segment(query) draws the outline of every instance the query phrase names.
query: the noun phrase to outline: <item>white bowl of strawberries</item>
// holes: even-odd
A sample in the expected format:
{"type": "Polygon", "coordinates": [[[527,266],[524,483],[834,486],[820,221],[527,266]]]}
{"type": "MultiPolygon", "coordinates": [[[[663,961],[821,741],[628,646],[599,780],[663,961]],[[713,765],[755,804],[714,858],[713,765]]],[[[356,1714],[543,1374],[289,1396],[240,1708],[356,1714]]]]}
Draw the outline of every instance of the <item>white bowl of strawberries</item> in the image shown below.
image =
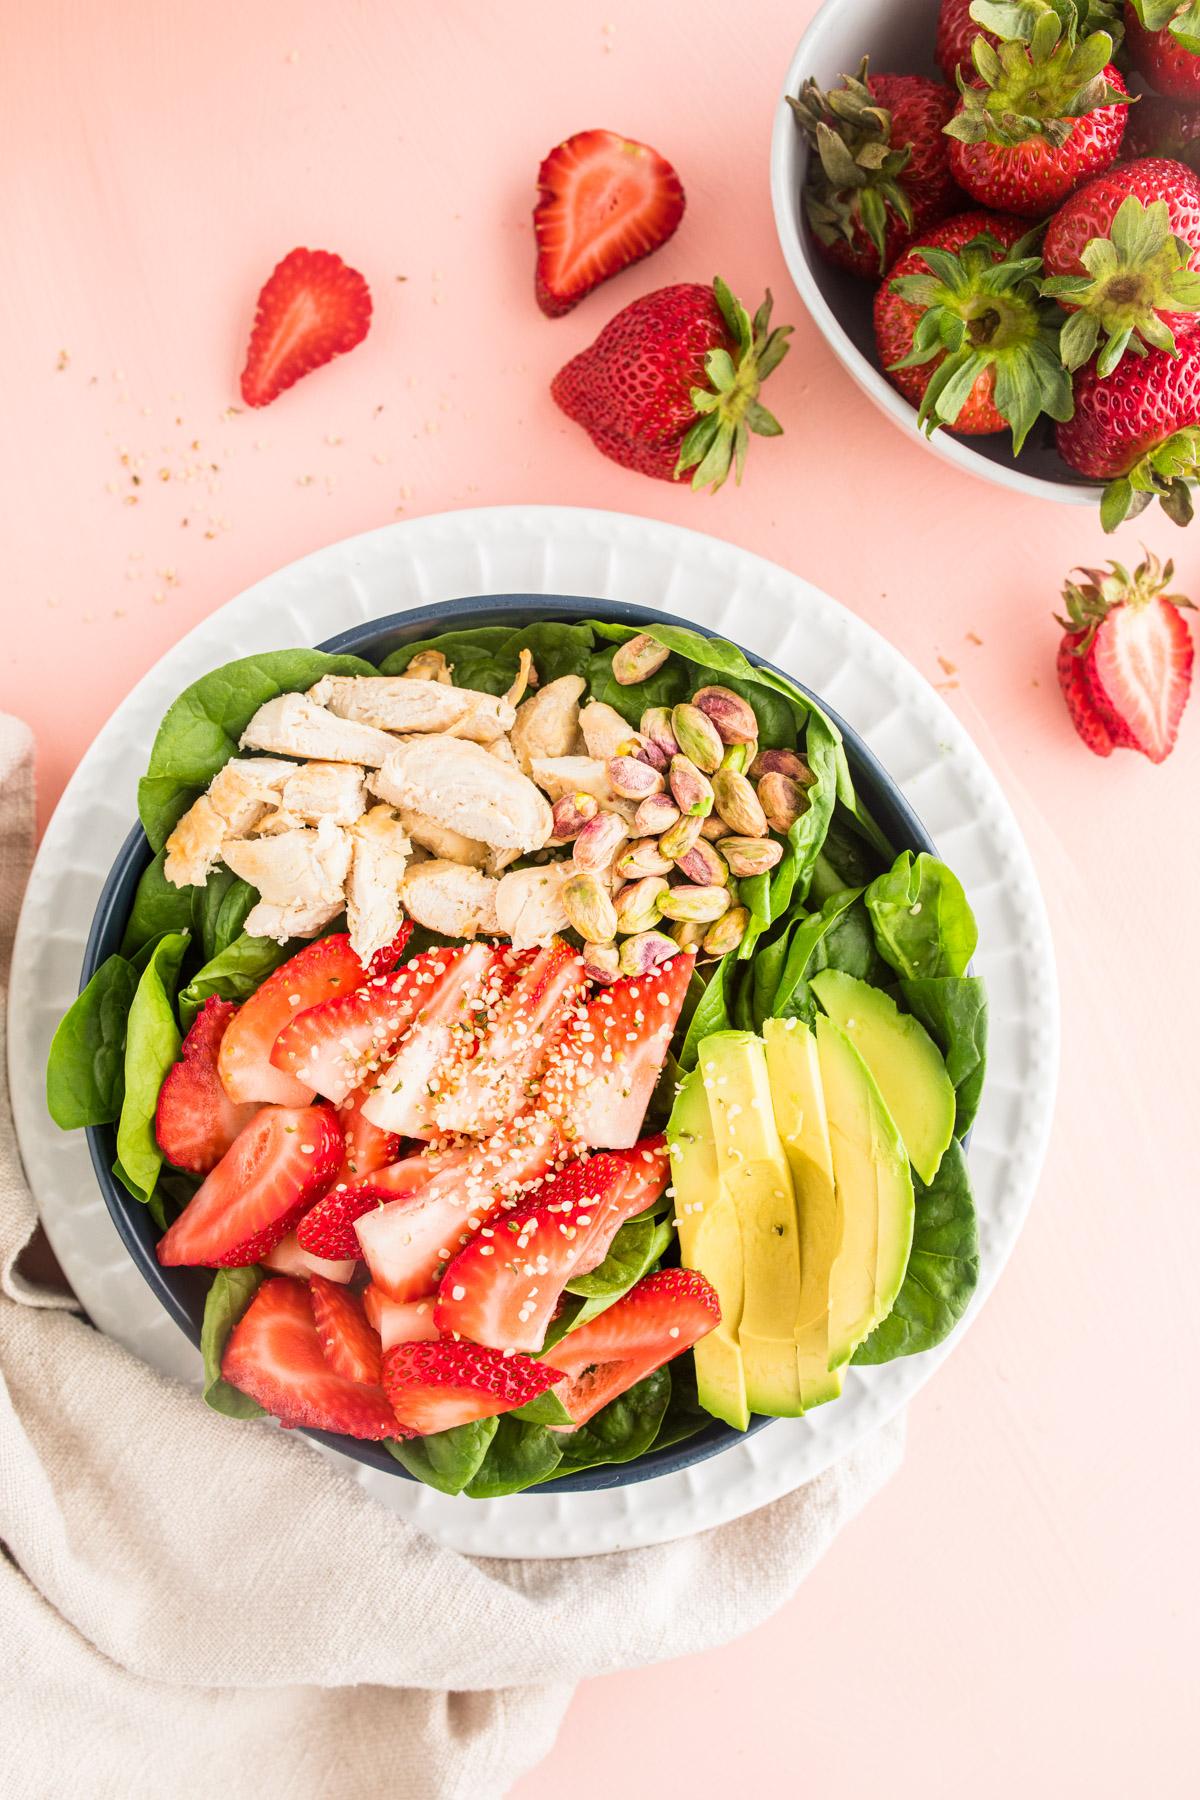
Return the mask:
{"type": "Polygon", "coordinates": [[[1200,178],[1188,162],[1200,124],[1200,40],[1187,37],[1187,8],[1163,22],[1157,0],[1031,0],[1023,6],[975,0],[826,0],[792,58],[773,132],[771,193],[788,270],[817,325],[850,374],[884,412],[950,463],[1013,490],[1069,503],[1100,503],[1107,530],[1158,498],[1177,524],[1191,517],[1191,483],[1200,472],[1200,178]]]}

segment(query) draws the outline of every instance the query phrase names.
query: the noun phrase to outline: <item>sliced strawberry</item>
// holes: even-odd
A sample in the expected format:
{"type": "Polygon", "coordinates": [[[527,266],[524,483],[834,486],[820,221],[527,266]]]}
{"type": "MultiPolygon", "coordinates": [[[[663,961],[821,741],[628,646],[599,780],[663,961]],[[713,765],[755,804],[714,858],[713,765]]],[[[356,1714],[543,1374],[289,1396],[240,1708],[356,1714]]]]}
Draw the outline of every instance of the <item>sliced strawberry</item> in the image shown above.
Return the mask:
{"type": "Polygon", "coordinates": [[[1190,631],[1177,605],[1160,596],[1139,605],[1127,603],[1114,608],[1098,627],[1088,661],[1093,689],[1100,700],[1131,735],[1135,747],[1155,763],[1163,762],[1173,749],[1192,680],[1193,649],[1190,631]]]}
{"type": "Polygon", "coordinates": [[[269,1106],[260,1108],[157,1245],[159,1264],[231,1267],[255,1263],[277,1246],[325,1189],[342,1159],[342,1138],[333,1110],[326,1106],[295,1109],[269,1106]]]}
{"type": "Polygon", "coordinates": [[[369,1090],[357,1089],[337,1110],[345,1146],[343,1163],[335,1177],[333,1185],[355,1183],[392,1164],[399,1158],[402,1140],[395,1134],[381,1130],[363,1117],[360,1107],[369,1090]]]}
{"type": "Polygon", "coordinates": [[[577,1331],[569,1332],[548,1355],[568,1378],[556,1390],[576,1426],[584,1424],[604,1405],[692,1345],[721,1322],[716,1291],[699,1271],[671,1268],[646,1275],[625,1296],[577,1331]]]}
{"type": "Polygon", "coordinates": [[[538,173],[540,196],[533,214],[538,250],[535,284],[538,305],[550,317],[566,313],[597,285],[659,248],[677,229],[685,209],[685,195],[675,169],[653,149],[604,129],[578,132],[550,151],[538,173]]]}
{"type": "Polygon", "coordinates": [[[428,1138],[437,1132],[433,1111],[441,1086],[451,1079],[456,1065],[475,1049],[482,1010],[486,1010],[494,984],[504,980],[505,952],[490,943],[473,943],[458,949],[437,952],[421,980],[422,994],[413,1021],[401,1038],[392,1060],[378,1077],[362,1108],[364,1117],[383,1130],[409,1137],[428,1138]]]}
{"type": "Polygon", "coordinates": [[[381,1387],[348,1378],[331,1367],[324,1353],[305,1284],[282,1276],[264,1281],[230,1337],[220,1368],[224,1378],[276,1416],[284,1426],[325,1430],[374,1441],[402,1434],[381,1387]]]}
{"type": "Polygon", "coordinates": [[[302,1250],[327,1258],[359,1258],[362,1254],[354,1227],[359,1218],[397,1199],[414,1193],[428,1181],[434,1171],[434,1165],[422,1156],[412,1156],[375,1171],[361,1181],[347,1184],[337,1175],[329,1189],[301,1219],[297,1228],[297,1238],[302,1250]]]}
{"type": "Polygon", "coordinates": [[[1083,656],[1077,652],[1076,646],[1083,641],[1086,634],[1081,632],[1065,636],[1058,651],[1056,667],[1059,684],[1076,731],[1087,747],[1099,756],[1107,757],[1112,754],[1114,745],[1111,733],[1097,710],[1087,677],[1083,656]]]}
{"type": "Polygon", "coordinates": [[[235,1004],[213,997],[206,1001],[183,1041],[180,1060],[169,1070],[159,1092],[155,1122],[155,1137],[165,1157],[176,1167],[197,1173],[207,1173],[215,1166],[256,1111],[254,1104],[238,1105],[229,1099],[218,1076],[218,1054],[223,1035],[238,1009],[235,1004]]]}
{"type": "Polygon", "coordinates": [[[448,958],[459,953],[433,949],[414,957],[406,966],[389,973],[381,973],[353,988],[293,1015],[278,1033],[269,1058],[275,1068],[309,1084],[324,1097],[340,1103],[361,1086],[369,1087],[373,1073],[386,1062],[423,1004],[448,958]]]}
{"type": "Polygon", "coordinates": [[[355,1255],[344,1259],[331,1259],[315,1256],[299,1245],[296,1233],[294,1229],[262,1259],[263,1265],[276,1273],[308,1280],[317,1274],[332,1282],[344,1285],[353,1279],[357,1266],[357,1243],[355,1243],[355,1255]]]}
{"type": "Polygon", "coordinates": [[[305,1106],[313,1099],[314,1088],[306,1081],[273,1066],[270,1057],[278,1035],[294,1016],[336,995],[353,991],[364,979],[364,971],[344,932],[311,943],[275,970],[247,1000],[224,1032],[217,1065],[227,1094],[236,1102],[258,1101],[286,1106],[305,1106]]]}
{"type": "Polygon", "coordinates": [[[568,1027],[572,1009],[587,986],[582,956],[559,937],[525,964],[507,995],[490,1012],[476,1055],[460,1063],[451,1083],[445,1084],[433,1111],[438,1130],[482,1136],[494,1131],[536,1101],[539,1076],[568,1027]]]}
{"type": "Polygon", "coordinates": [[[256,315],[241,381],[241,395],[249,407],[266,406],[301,377],[355,347],[367,334],[373,309],[366,280],[333,253],[296,248],[277,265],[258,296],[256,315]]]}
{"type": "Polygon", "coordinates": [[[384,1352],[399,1343],[436,1340],[440,1335],[434,1320],[433,1296],[409,1302],[395,1302],[372,1283],[363,1290],[362,1299],[367,1319],[379,1334],[384,1352]]]}
{"type": "Polygon", "coordinates": [[[494,1416],[523,1405],[545,1391],[557,1378],[556,1371],[520,1355],[504,1356],[491,1349],[442,1338],[435,1342],[405,1342],[388,1349],[383,1358],[383,1385],[397,1419],[410,1430],[424,1436],[476,1419],[494,1416]]]}
{"type": "Polygon", "coordinates": [[[380,1382],[382,1349],[378,1332],[368,1320],[361,1300],[358,1295],[315,1274],[309,1283],[309,1296],[316,1330],[329,1365],[336,1373],[356,1382],[376,1385],[380,1382]]]}
{"type": "Polygon", "coordinates": [[[548,1326],[569,1279],[601,1264],[621,1223],[643,1205],[644,1183],[634,1179],[631,1164],[619,1156],[602,1154],[577,1161],[542,1181],[530,1201],[493,1217],[450,1262],[439,1284],[435,1313],[438,1328],[501,1350],[540,1351],[548,1326]]]}
{"type": "Polygon", "coordinates": [[[629,1173],[627,1186],[624,1198],[627,1217],[633,1217],[652,1204],[664,1191],[670,1175],[670,1163],[665,1134],[661,1133],[641,1140],[629,1148],[613,1153],[627,1166],[629,1173]]]}
{"type": "Polygon", "coordinates": [[[664,1063],[695,963],[692,952],[682,952],[643,975],[622,978],[597,993],[578,1018],[572,1020],[543,1080],[544,1103],[551,1114],[561,1120],[565,1134],[581,1146],[628,1149],[637,1142],[649,1101],[664,1063]]]}
{"type": "Polygon", "coordinates": [[[528,1184],[541,1179],[562,1154],[560,1137],[550,1121],[533,1116],[506,1127],[491,1138],[446,1152],[428,1182],[415,1193],[359,1216],[355,1229],[374,1282],[396,1301],[422,1298],[435,1287],[446,1263],[497,1210],[527,1197],[528,1184]]]}

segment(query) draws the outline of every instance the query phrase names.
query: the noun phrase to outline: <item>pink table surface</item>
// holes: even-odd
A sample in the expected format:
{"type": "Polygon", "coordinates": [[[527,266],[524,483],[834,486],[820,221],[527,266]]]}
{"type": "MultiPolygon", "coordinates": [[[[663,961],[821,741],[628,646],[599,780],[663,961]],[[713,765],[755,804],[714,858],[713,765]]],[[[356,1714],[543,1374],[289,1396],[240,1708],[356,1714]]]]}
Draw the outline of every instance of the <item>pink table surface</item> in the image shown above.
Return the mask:
{"type": "MultiPolygon", "coordinates": [[[[905,1470],[777,1618],[742,1642],[687,1662],[590,1682],[579,1692],[552,1757],[518,1787],[519,1800],[665,1792],[911,1796],[1193,1794],[1197,1584],[1194,1279],[1199,1258],[1196,1063],[1199,702],[1170,764],[1092,759],[1074,737],[1055,689],[1053,609],[1065,570],[1112,553],[1091,514],[1011,497],[942,466],[870,408],[823,346],[790,288],[770,218],[766,159],[777,88],[813,0],[764,0],[740,12],[711,0],[506,5],[124,0],[108,7],[9,0],[0,86],[0,304],[5,355],[3,667],[0,702],[35,725],[44,812],[127,687],[197,619],[278,565],[349,533],[423,512],[497,502],[569,502],[646,513],[720,534],[801,572],[869,619],[941,687],[1002,782],[1033,848],[1054,922],[1065,1011],[1063,1078],[1053,1147],[1031,1221],[998,1293],[953,1360],[913,1407],[905,1470]],[[668,280],[709,278],[718,269],[753,303],[768,282],[797,333],[771,394],[788,435],[753,447],[746,487],[708,500],[607,464],[550,403],[548,379],[624,302],[668,280]],[[678,163],[690,200],[671,245],[561,321],[547,322],[532,303],[529,210],[539,157],[569,131],[598,123],[656,143],[678,163]],[[369,277],[377,309],[367,344],[260,414],[239,411],[236,378],[257,288],[277,257],[303,242],[338,250],[369,277]]],[[[1177,556],[1183,586],[1200,590],[1200,540],[1149,514],[1117,543],[1177,556]]]]}

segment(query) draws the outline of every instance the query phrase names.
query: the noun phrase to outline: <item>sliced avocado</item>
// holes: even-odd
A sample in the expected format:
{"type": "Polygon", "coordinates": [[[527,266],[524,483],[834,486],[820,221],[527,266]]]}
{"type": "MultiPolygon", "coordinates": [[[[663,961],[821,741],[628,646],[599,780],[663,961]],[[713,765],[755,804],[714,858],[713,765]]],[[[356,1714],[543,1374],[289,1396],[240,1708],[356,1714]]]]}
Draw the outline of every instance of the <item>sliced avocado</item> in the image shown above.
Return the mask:
{"type": "Polygon", "coordinates": [[[891,1308],[904,1277],[911,1247],[914,1213],[912,1178],[904,1143],[868,1067],[845,1033],[827,1017],[818,1015],[816,1026],[818,1057],[828,1119],[834,1176],[843,1216],[842,1240],[830,1276],[829,1367],[840,1368],[867,1334],[891,1308]]]}
{"type": "Polygon", "coordinates": [[[726,1031],[707,1036],[700,1044],[698,1066],[702,1075],[712,1123],[718,1173],[735,1206],[742,1240],[743,1300],[738,1336],[744,1368],[747,1400],[751,1410],[778,1416],[798,1416],[803,1410],[795,1350],[794,1327],[801,1289],[800,1244],[796,1199],[787,1157],[776,1127],[764,1043],[748,1031],[726,1031]]]}
{"type": "Polygon", "coordinates": [[[765,1020],[763,1034],[775,1121],[788,1159],[797,1200],[800,1235],[801,1284],[793,1332],[802,1406],[805,1410],[841,1395],[842,1369],[828,1370],[830,1274],[842,1237],[841,1205],[836,1191],[827,1118],[815,1037],[807,1024],[796,1018],[765,1020]]]}
{"type": "Polygon", "coordinates": [[[936,1044],[918,1020],[902,1012],[887,993],[840,971],[829,967],[813,977],[811,985],[823,1009],[848,1036],[865,1061],[900,1132],[909,1159],[927,1186],[934,1180],[939,1163],[955,1132],[956,1093],[936,1044]]]}
{"type": "Polygon", "coordinates": [[[710,1413],[742,1431],[749,1423],[749,1408],[737,1331],[743,1303],[742,1243],[735,1208],[719,1177],[711,1121],[700,1069],[684,1078],[667,1129],[680,1254],[683,1264],[704,1274],[717,1292],[722,1322],[694,1345],[693,1352],[700,1404],[710,1413]]]}

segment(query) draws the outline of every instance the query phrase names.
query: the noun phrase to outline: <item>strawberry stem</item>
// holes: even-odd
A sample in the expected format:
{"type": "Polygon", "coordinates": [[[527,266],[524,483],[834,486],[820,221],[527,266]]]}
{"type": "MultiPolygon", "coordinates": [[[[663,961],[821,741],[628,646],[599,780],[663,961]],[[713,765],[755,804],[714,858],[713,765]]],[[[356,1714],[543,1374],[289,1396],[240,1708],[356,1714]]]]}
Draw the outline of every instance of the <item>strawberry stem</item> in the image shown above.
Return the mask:
{"type": "Polygon", "coordinates": [[[749,435],[780,436],[783,428],[758,398],[763,383],[787,354],[791,326],[771,328],[772,297],[769,290],[753,319],[719,276],[714,281],[714,294],[731,342],[708,351],[705,366],[709,387],[692,387],[690,397],[698,417],[683,439],[674,473],[676,479],[693,468],[692,488],[718,490],[733,468],[737,484],[741,483],[749,435]]]}
{"type": "Polygon", "coordinates": [[[1123,201],[1112,222],[1109,236],[1093,238],[1080,253],[1086,275],[1050,277],[1041,291],[1076,309],[1062,326],[1061,353],[1068,369],[1077,370],[1094,355],[1103,333],[1106,338],[1098,359],[1098,373],[1105,378],[1113,372],[1127,349],[1140,356],[1151,346],[1178,356],[1175,335],[1160,312],[1193,313],[1200,311],[1200,274],[1190,270],[1193,247],[1171,233],[1167,202],[1159,200],[1146,207],[1132,194],[1123,201]]]}
{"type": "Polygon", "coordinates": [[[1062,592],[1067,616],[1055,615],[1058,623],[1069,633],[1077,634],[1077,641],[1070,646],[1070,654],[1084,658],[1090,649],[1097,630],[1111,612],[1120,607],[1138,610],[1159,599],[1178,608],[1190,608],[1194,603],[1184,595],[1165,592],[1174,576],[1174,563],[1169,560],[1163,565],[1150,553],[1144,550],[1144,560],[1130,573],[1122,563],[1110,562],[1107,571],[1083,567],[1075,572],[1087,578],[1084,582],[1067,581],[1062,592]]]}
{"type": "Polygon", "coordinates": [[[803,202],[810,225],[820,242],[830,246],[840,240],[853,247],[858,231],[864,232],[878,253],[880,273],[884,270],[889,209],[911,230],[913,222],[912,203],[900,180],[912,157],[912,146],[891,147],[892,118],[889,110],[877,103],[867,84],[868,58],[864,56],[856,76],[845,76],[840,86],[826,93],[814,78],[805,79],[798,97],[788,96],[788,102],[799,124],[813,142],[817,155],[811,158],[803,202]]]}
{"type": "Polygon", "coordinates": [[[1190,522],[1194,509],[1190,483],[1200,477],[1200,427],[1189,427],[1174,433],[1146,452],[1130,470],[1106,485],[1101,500],[1101,523],[1105,532],[1110,533],[1128,518],[1136,517],[1156,498],[1172,523],[1185,527],[1190,522]]]}
{"type": "Polygon", "coordinates": [[[972,61],[982,86],[973,84],[960,68],[958,79],[963,104],[943,130],[968,145],[986,142],[1012,147],[1038,137],[1061,149],[1071,134],[1074,120],[1104,107],[1126,103],[1128,96],[1108,82],[1103,73],[1113,54],[1112,34],[1100,29],[1080,38],[1081,14],[1074,0],[1023,0],[1014,4],[999,0],[973,0],[970,17],[1001,40],[998,48],[980,34],[972,44],[972,61]]]}

